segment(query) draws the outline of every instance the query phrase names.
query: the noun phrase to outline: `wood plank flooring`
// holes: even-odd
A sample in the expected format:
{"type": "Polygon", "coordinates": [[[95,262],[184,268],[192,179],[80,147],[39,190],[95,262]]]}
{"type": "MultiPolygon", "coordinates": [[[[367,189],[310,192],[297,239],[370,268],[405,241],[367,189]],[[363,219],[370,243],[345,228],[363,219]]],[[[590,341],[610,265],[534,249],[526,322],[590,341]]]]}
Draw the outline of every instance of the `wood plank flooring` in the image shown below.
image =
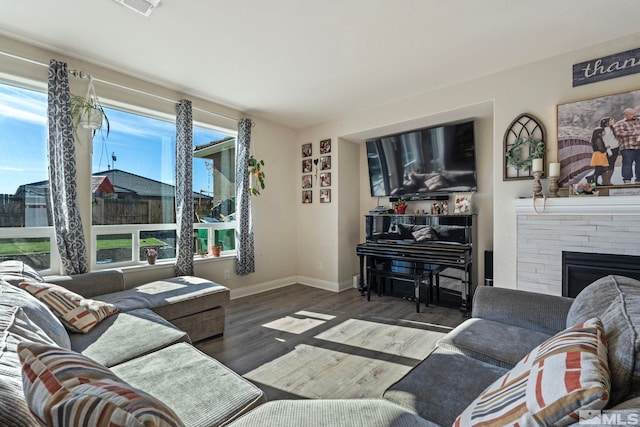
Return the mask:
{"type": "Polygon", "coordinates": [[[345,398],[380,397],[385,390],[427,356],[437,339],[466,319],[458,309],[432,305],[428,307],[421,305],[421,313],[415,313],[415,303],[397,297],[372,295],[370,302],[355,289],[336,293],[301,285],[293,285],[256,295],[232,300],[227,307],[225,336],[221,338],[198,344],[198,348],[220,361],[264,390],[268,399],[345,398]]]}

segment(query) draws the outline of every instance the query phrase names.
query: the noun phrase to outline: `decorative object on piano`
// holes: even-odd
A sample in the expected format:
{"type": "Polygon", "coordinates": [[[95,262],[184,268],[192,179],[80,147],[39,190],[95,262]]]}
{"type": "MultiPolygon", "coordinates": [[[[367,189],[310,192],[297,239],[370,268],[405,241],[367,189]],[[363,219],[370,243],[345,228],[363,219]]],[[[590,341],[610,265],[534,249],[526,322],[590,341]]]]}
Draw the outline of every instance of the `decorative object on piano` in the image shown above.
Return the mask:
{"type": "MultiPolygon", "coordinates": [[[[617,127],[621,125],[624,118],[623,113],[624,109],[637,107],[637,100],[640,96],[640,89],[632,91],[557,105],[557,121],[558,161],[561,165],[558,182],[560,189],[567,189],[577,183],[589,183],[595,177],[590,173],[595,170],[591,163],[593,152],[592,139],[595,128],[602,127],[605,131],[604,135],[605,145],[611,146],[612,151],[610,155],[607,153],[608,164],[614,165],[614,170],[607,169],[602,176],[604,182],[599,187],[624,185],[625,190],[630,187],[640,188],[640,181],[625,183],[620,170],[621,135],[617,135],[619,146],[617,151],[615,147],[615,140],[610,138],[618,133],[617,127]],[[612,132],[615,127],[616,133],[612,132]]],[[[621,191],[618,195],[635,195],[621,191]]],[[[616,192],[609,191],[609,196],[616,192]]]]}
{"type": "Polygon", "coordinates": [[[312,202],[312,190],[304,190],[306,191],[302,191],[302,203],[305,204],[311,204],[312,202]]]}
{"type": "Polygon", "coordinates": [[[302,153],[301,151],[302,158],[311,157],[312,155],[312,143],[307,143],[302,145],[302,153]]]}
{"type": "Polygon", "coordinates": [[[395,210],[397,214],[405,214],[407,206],[406,201],[401,198],[399,199],[393,203],[394,207],[395,210]]]}
{"type": "Polygon", "coordinates": [[[320,154],[326,154],[331,152],[331,139],[320,140],[320,154]]]}
{"type": "Polygon", "coordinates": [[[472,211],[472,193],[456,193],[453,195],[454,207],[453,214],[470,214],[472,211]]]}
{"type": "Polygon", "coordinates": [[[448,213],[448,200],[444,200],[446,201],[436,201],[432,202],[431,207],[431,214],[434,215],[447,215],[448,213]]]}
{"type": "Polygon", "coordinates": [[[505,134],[504,139],[505,164],[504,171],[503,180],[532,179],[534,170],[532,163],[534,159],[541,159],[543,165],[546,151],[544,140],[544,129],[540,121],[530,114],[526,113],[516,118],[510,125],[505,134]]]}
{"type": "Polygon", "coordinates": [[[331,201],[331,190],[329,189],[321,189],[320,192],[320,203],[330,203],[331,201]]]}

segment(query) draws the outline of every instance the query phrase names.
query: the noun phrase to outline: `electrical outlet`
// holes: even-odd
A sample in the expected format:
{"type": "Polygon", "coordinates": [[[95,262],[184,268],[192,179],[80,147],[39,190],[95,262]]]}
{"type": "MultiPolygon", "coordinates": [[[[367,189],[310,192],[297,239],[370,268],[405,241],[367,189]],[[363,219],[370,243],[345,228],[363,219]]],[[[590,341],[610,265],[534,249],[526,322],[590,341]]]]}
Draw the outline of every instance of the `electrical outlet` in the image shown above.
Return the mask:
{"type": "Polygon", "coordinates": [[[318,262],[317,267],[317,269],[321,271],[323,270],[323,266],[322,262],[318,262]]]}
{"type": "Polygon", "coordinates": [[[231,270],[228,269],[224,270],[224,279],[230,279],[230,271],[231,270]]]}

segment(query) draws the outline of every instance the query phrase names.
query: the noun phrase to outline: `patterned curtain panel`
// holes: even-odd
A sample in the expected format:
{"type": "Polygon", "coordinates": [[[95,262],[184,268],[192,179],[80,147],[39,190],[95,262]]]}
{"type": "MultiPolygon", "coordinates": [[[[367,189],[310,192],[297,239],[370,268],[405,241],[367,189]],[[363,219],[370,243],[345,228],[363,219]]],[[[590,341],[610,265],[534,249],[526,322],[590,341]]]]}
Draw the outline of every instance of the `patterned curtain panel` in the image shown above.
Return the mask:
{"type": "Polygon", "coordinates": [[[237,212],[236,247],[237,254],[236,273],[241,276],[255,272],[254,242],[251,206],[251,200],[249,191],[250,183],[250,179],[248,171],[248,162],[250,154],[251,133],[252,123],[251,119],[242,119],[239,123],[237,144],[236,151],[236,196],[237,204],[236,208],[237,212]]]}
{"type": "Polygon", "coordinates": [[[77,198],[77,177],[75,143],[72,118],[67,64],[51,59],[48,74],[48,149],[50,194],[56,241],[65,274],[73,275],[88,272],[88,257],[77,198]]]}
{"type": "Polygon", "coordinates": [[[193,139],[192,106],[191,101],[183,99],[176,105],[176,179],[175,196],[177,231],[177,250],[175,272],[176,276],[193,275],[194,268],[193,263],[193,224],[194,216],[192,172],[193,150],[193,139]]]}

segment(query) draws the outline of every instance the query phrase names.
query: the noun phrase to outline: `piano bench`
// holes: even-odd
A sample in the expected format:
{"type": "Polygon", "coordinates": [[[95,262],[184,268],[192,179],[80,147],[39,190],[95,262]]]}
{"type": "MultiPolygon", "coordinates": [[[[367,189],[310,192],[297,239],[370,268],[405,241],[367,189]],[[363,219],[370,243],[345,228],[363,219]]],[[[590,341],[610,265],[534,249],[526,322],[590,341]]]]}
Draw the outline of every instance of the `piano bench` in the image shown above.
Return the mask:
{"type": "MultiPolygon", "coordinates": [[[[389,279],[414,283],[414,296],[416,300],[416,312],[420,313],[420,287],[421,283],[426,282],[428,287],[429,292],[427,293],[425,305],[428,307],[432,294],[434,272],[436,276],[440,273],[440,269],[436,268],[432,270],[420,270],[408,272],[402,272],[376,268],[368,266],[367,271],[368,275],[367,300],[370,301],[372,281],[375,277],[378,292],[378,296],[382,296],[382,287],[379,279],[389,279]]],[[[439,294],[439,288],[436,292],[439,294]]],[[[437,297],[439,300],[439,295],[437,297]]]]}

